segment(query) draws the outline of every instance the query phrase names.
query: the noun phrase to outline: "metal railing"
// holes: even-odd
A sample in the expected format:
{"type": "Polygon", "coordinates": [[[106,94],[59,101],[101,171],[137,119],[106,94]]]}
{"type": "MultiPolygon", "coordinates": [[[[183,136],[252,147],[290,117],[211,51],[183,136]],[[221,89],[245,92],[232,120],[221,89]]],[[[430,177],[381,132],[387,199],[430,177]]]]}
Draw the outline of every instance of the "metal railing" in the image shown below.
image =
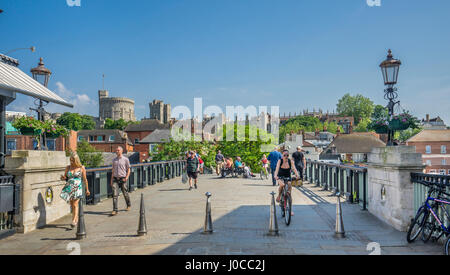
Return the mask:
{"type": "MultiPolygon", "coordinates": [[[[154,162],[132,165],[130,175],[128,182],[128,188],[129,192],[132,192],[139,188],[144,188],[151,185],[162,182],[167,179],[170,179],[181,176],[186,164],[185,160],[177,160],[173,161],[154,162]]],[[[96,204],[110,197],[112,197],[113,193],[110,183],[112,175],[112,167],[105,167],[101,168],[94,168],[86,169],[89,190],[91,194],[85,198],[87,204],[96,204]]]]}
{"type": "Polygon", "coordinates": [[[19,194],[20,188],[16,183],[15,185],[14,176],[0,176],[0,237],[4,232],[9,231],[14,229],[14,215],[18,212],[19,206],[19,194]]]}
{"type": "MultiPolygon", "coordinates": [[[[414,193],[414,212],[415,214],[422,205],[423,205],[427,198],[429,187],[427,186],[433,185],[446,186],[446,193],[450,194],[450,175],[439,175],[433,174],[415,173],[411,173],[411,182],[413,183],[414,193]]],[[[440,208],[438,213],[439,217],[445,217],[444,212],[443,214],[440,208]]],[[[446,227],[450,226],[450,221],[443,219],[446,227]]],[[[449,214],[450,212],[450,206],[447,206],[446,209],[449,214]]],[[[450,200],[448,197],[447,200],[450,200]]]]}
{"type": "Polygon", "coordinates": [[[327,190],[333,192],[334,195],[344,197],[349,203],[357,203],[361,206],[363,210],[367,210],[368,204],[367,171],[367,167],[361,166],[354,166],[330,163],[328,163],[321,161],[317,161],[307,160],[306,165],[305,179],[311,183],[316,184],[316,187],[322,187],[324,191],[327,190]]]}

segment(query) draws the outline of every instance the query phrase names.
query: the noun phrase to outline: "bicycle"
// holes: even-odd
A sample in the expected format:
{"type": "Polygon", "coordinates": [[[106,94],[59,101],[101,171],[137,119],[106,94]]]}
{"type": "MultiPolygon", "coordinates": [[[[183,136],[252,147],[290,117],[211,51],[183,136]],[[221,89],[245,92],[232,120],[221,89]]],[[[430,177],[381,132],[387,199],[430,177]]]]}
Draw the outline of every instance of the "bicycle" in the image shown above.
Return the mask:
{"type": "Polygon", "coordinates": [[[260,177],[262,181],[265,177],[266,181],[269,177],[269,174],[267,170],[269,168],[265,168],[264,165],[261,165],[260,176],[260,177]]]}
{"type": "Polygon", "coordinates": [[[446,227],[437,213],[439,208],[441,209],[447,219],[450,220],[450,215],[443,205],[450,205],[450,201],[442,199],[442,195],[450,196],[450,194],[444,193],[445,185],[432,184],[434,185],[427,184],[423,184],[429,187],[427,198],[423,205],[419,209],[414,219],[411,224],[407,234],[407,241],[410,243],[414,242],[421,233],[422,233],[421,239],[426,243],[431,237],[435,231],[440,233],[436,240],[440,239],[444,235],[449,236],[443,251],[448,255],[450,242],[450,227],[446,227]],[[433,196],[437,191],[437,196],[433,198],[433,196]]]}
{"type": "Polygon", "coordinates": [[[293,179],[294,178],[288,177],[279,177],[279,179],[284,181],[285,184],[281,192],[282,192],[281,197],[280,204],[282,217],[283,217],[287,226],[289,226],[291,221],[292,211],[292,199],[290,191],[289,193],[289,188],[293,179]]]}

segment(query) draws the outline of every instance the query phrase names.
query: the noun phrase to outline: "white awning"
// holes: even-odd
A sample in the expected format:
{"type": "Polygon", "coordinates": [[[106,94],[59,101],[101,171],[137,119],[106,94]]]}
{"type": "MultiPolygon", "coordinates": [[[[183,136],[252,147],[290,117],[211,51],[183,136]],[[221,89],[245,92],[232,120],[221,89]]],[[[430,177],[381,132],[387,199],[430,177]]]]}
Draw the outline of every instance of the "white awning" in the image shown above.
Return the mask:
{"type": "Polygon", "coordinates": [[[73,105],[67,102],[62,98],[42,85],[17,67],[18,64],[16,60],[0,54],[0,89],[4,89],[10,91],[20,93],[26,95],[46,101],[62,105],[73,108],[73,105]]]}

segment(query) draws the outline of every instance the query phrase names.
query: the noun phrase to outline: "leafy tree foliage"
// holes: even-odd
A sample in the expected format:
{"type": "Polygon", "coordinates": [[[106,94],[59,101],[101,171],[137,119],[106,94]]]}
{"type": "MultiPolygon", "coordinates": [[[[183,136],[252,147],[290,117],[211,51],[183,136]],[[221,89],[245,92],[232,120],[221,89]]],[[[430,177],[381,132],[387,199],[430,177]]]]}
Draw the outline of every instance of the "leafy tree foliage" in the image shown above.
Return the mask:
{"type": "Polygon", "coordinates": [[[107,129],[114,129],[121,130],[123,131],[127,126],[131,124],[135,124],[137,122],[129,121],[125,121],[124,119],[114,120],[108,118],[105,120],[105,124],[104,128],[107,129]]]}
{"type": "Polygon", "coordinates": [[[61,117],[57,119],[57,124],[61,125],[70,130],[78,131],[81,130],[94,130],[96,125],[92,117],[87,115],[81,115],[77,113],[73,113],[65,112],[61,117]]]}
{"type": "Polygon", "coordinates": [[[82,141],[77,144],[77,153],[80,158],[81,163],[86,167],[88,168],[92,168],[99,167],[103,165],[103,158],[102,153],[98,151],[86,141],[82,141]]]}
{"type": "Polygon", "coordinates": [[[347,93],[340,99],[337,105],[337,112],[344,116],[353,116],[355,120],[355,124],[358,125],[361,120],[365,118],[370,118],[373,113],[374,109],[374,103],[370,99],[358,94],[356,96],[352,96],[347,93]]]}
{"type": "Polygon", "coordinates": [[[205,163],[205,167],[215,167],[215,155],[219,149],[225,157],[231,157],[234,161],[238,155],[253,171],[258,172],[260,168],[259,162],[263,154],[267,154],[270,152],[263,152],[260,148],[268,148],[271,143],[276,143],[273,136],[253,126],[245,125],[229,124],[218,130],[219,133],[223,133],[222,139],[213,143],[205,141],[205,142],[194,141],[193,139],[186,141],[176,141],[172,139],[168,142],[160,145],[156,153],[152,154],[152,160],[156,161],[169,160],[184,158],[187,151],[192,150],[196,150],[205,163]],[[227,140],[226,135],[231,136],[230,132],[235,135],[233,140],[227,140]],[[256,140],[251,139],[252,133],[256,133],[256,140]]]}
{"type": "Polygon", "coordinates": [[[315,117],[309,116],[299,116],[294,118],[290,119],[284,124],[280,128],[280,142],[284,142],[286,135],[292,132],[297,133],[301,130],[303,130],[306,132],[315,132],[317,128],[321,131],[326,127],[328,131],[332,133],[336,133],[338,128],[342,131],[341,126],[334,122],[330,123],[326,122],[322,124],[319,119],[315,117]]]}

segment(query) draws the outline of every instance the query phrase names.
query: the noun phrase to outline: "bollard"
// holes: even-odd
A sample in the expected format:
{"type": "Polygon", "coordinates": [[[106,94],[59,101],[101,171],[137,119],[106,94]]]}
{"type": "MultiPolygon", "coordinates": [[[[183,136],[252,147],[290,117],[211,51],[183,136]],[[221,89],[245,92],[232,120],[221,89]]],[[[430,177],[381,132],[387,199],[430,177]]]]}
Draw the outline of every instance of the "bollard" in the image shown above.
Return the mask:
{"type": "Polygon", "coordinates": [[[141,193],[141,198],[140,213],[138,229],[137,234],[138,232],[138,236],[143,236],[147,234],[147,229],[145,213],[144,199],[144,195],[142,194],[141,193]]]}
{"type": "Polygon", "coordinates": [[[209,192],[208,192],[205,194],[207,198],[206,207],[206,212],[204,228],[203,234],[212,234],[213,232],[213,227],[211,215],[211,208],[210,197],[213,195],[209,192]]]}
{"type": "Polygon", "coordinates": [[[336,215],[336,228],[335,233],[336,237],[341,238],[345,238],[345,233],[343,221],[341,204],[339,195],[337,198],[336,215]]]}
{"type": "Polygon", "coordinates": [[[273,192],[269,194],[273,195],[272,196],[270,210],[269,232],[268,235],[271,236],[278,236],[279,233],[277,220],[276,213],[275,197],[275,192],[273,192]]]}
{"type": "Polygon", "coordinates": [[[86,238],[87,237],[86,232],[84,216],[83,202],[80,198],[79,203],[79,216],[77,228],[76,237],[77,240],[81,240],[86,238]]]}

